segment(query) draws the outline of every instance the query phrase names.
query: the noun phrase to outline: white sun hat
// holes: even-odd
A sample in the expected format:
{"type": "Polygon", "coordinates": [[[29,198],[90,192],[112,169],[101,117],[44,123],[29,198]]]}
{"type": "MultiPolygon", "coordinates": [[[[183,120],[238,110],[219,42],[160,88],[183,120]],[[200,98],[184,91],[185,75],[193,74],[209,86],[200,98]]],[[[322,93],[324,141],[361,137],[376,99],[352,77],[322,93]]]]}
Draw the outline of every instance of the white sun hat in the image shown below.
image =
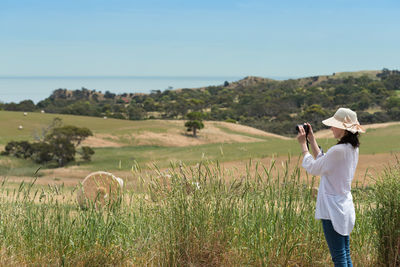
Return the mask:
{"type": "Polygon", "coordinates": [[[333,117],[327,119],[322,121],[323,124],[341,129],[343,129],[351,132],[354,133],[358,132],[365,133],[365,129],[362,127],[358,121],[356,112],[352,111],[351,109],[345,108],[339,108],[336,112],[333,117]]]}

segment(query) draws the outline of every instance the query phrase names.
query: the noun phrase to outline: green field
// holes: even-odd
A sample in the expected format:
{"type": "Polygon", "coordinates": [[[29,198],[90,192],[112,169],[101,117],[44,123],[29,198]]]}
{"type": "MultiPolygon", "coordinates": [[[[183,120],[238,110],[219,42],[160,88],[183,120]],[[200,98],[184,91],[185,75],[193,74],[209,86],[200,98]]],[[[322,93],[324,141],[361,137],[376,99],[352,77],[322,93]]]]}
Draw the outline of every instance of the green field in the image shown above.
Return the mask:
{"type": "MultiPolygon", "coordinates": [[[[256,163],[255,171],[250,172],[249,159],[262,159],[274,156],[299,155],[300,149],[296,140],[262,136],[221,126],[216,126],[225,133],[258,138],[258,142],[213,143],[201,145],[179,147],[131,145],[134,141],[126,138],[126,134],[148,132],[167,133],[171,128],[180,125],[157,120],[131,121],[73,116],[31,113],[25,117],[19,112],[8,112],[0,111],[1,146],[12,140],[33,140],[32,133],[46,127],[56,116],[63,119],[64,124],[89,127],[95,134],[109,135],[125,147],[97,147],[90,163],[78,160],[66,167],[68,171],[83,170],[130,171],[132,177],[119,203],[102,209],[92,207],[86,210],[80,209],[76,202],[75,188],[62,185],[41,185],[4,180],[0,185],[0,265],[5,266],[236,266],[328,266],[331,262],[320,223],[314,219],[315,201],[314,188],[318,182],[313,176],[303,180],[299,166],[289,169],[289,163],[265,165],[256,163]],[[237,174],[223,168],[215,161],[222,162],[248,161],[245,171],[237,174]],[[162,175],[154,165],[162,168],[169,167],[170,178],[162,175]],[[17,130],[18,123],[25,126],[23,130],[17,130]]],[[[397,259],[392,246],[399,237],[390,233],[398,233],[400,184],[398,178],[400,168],[398,163],[381,176],[371,177],[377,183],[372,185],[356,184],[352,190],[355,201],[357,222],[351,238],[352,259],[355,266],[378,266],[397,259]]],[[[384,128],[370,129],[361,139],[360,154],[400,153],[400,124],[384,128]]],[[[11,176],[22,176],[33,177],[35,172],[40,166],[28,160],[0,156],[0,176],[4,178],[11,176]]],[[[336,142],[331,138],[319,139],[319,144],[326,150],[336,142]]]]}
{"type": "MultiPolygon", "coordinates": [[[[51,114],[31,113],[24,117],[22,112],[10,112],[0,111],[0,145],[4,145],[11,140],[33,140],[34,133],[40,133],[42,128],[47,127],[55,117],[60,117],[65,125],[70,124],[91,129],[96,134],[103,134],[110,135],[125,147],[103,147],[95,148],[95,154],[89,163],[78,160],[68,166],[79,165],[80,169],[91,171],[102,169],[107,171],[122,170],[129,171],[136,162],[143,168],[155,164],[160,167],[168,167],[171,162],[181,161],[187,165],[191,165],[205,159],[223,162],[265,158],[273,156],[283,156],[287,155],[298,156],[300,151],[298,144],[295,139],[285,140],[272,137],[261,136],[233,130],[222,126],[217,126],[224,132],[249,137],[256,137],[262,141],[247,143],[212,143],[202,145],[179,147],[132,145],[133,140],[126,140],[127,133],[131,136],[145,132],[165,133],[172,128],[179,128],[179,126],[160,120],[132,121],[112,119],[108,119],[79,116],[51,114]],[[24,130],[18,130],[18,125],[24,125],[24,130]]],[[[400,152],[400,125],[395,125],[386,128],[370,129],[361,138],[360,154],[396,153],[400,152]]],[[[0,175],[23,176],[29,176],[40,166],[29,161],[8,157],[0,156],[0,175]]],[[[331,138],[317,140],[325,151],[334,144],[335,140],[331,138]]]]}

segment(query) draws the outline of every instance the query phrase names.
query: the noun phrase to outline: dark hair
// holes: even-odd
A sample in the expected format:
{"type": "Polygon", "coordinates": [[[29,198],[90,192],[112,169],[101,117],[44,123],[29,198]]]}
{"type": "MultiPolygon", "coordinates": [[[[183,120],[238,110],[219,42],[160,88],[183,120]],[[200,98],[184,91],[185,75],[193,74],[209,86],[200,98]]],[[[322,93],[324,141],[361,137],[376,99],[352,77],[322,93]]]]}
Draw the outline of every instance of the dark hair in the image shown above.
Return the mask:
{"type": "Polygon", "coordinates": [[[346,130],[345,133],[345,135],[341,138],[337,144],[346,144],[348,143],[352,145],[354,149],[360,146],[359,137],[358,139],[359,134],[358,132],[354,133],[351,132],[346,130]]]}

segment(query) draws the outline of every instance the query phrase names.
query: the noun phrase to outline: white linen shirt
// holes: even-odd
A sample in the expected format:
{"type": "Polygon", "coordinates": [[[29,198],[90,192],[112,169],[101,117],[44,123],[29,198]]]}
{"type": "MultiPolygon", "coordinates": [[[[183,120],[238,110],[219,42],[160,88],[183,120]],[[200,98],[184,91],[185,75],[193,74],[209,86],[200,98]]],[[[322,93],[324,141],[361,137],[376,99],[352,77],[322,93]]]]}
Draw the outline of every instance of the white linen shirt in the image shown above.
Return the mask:
{"type": "Polygon", "coordinates": [[[359,150],[350,144],[338,144],[330,148],[326,154],[319,153],[315,161],[310,153],[306,153],[303,160],[302,165],[309,174],[322,176],[321,177],[317,198],[315,217],[317,219],[322,219],[331,220],[334,228],[336,232],[344,236],[349,235],[354,227],[355,221],[355,212],[351,190],[351,185],[358,161],[359,150]]]}

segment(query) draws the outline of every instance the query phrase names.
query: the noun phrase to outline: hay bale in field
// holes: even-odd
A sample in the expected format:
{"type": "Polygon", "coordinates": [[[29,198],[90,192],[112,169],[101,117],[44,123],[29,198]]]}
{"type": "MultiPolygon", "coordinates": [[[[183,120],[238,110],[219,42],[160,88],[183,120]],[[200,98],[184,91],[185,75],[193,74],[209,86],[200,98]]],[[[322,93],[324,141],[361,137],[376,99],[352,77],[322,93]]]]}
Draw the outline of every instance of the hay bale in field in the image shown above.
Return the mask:
{"type": "Polygon", "coordinates": [[[90,174],[82,181],[77,191],[77,200],[81,208],[87,208],[90,204],[94,204],[97,207],[102,207],[107,204],[111,204],[117,200],[121,193],[123,188],[123,181],[121,178],[117,177],[110,173],[101,171],[99,171],[90,174]]]}

